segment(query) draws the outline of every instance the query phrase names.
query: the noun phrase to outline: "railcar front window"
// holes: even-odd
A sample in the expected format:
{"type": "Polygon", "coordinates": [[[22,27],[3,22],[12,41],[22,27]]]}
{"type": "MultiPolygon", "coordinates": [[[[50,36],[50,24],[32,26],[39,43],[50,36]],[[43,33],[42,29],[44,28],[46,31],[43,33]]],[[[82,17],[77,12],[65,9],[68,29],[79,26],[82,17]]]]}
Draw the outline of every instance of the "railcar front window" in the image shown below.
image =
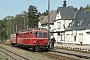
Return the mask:
{"type": "Polygon", "coordinates": [[[45,31],[43,34],[43,38],[47,38],[47,33],[45,31]]]}
{"type": "Polygon", "coordinates": [[[42,38],[42,32],[39,33],[39,38],[42,38]]]}
{"type": "Polygon", "coordinates": [[[37,37],[38,37],[38,32],[34,32],[34,36],[37,37]]]}

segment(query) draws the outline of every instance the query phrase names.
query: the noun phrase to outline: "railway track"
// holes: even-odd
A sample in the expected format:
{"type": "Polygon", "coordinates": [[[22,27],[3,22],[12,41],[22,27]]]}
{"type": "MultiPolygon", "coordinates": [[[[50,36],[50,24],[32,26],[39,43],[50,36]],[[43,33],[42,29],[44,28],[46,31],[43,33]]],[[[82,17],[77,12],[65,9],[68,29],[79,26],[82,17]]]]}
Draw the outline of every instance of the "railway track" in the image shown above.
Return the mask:
{"type": "MultiPolygon", "coordinates": [[[[55,49],[47,52],[41,53],[48,56],[49,57],[54,59],[55,60],[66,60],[64,59],[69,60],[90,60],[90,53],[88,52],[84,52],[83,50],[83,52],[76,50],[78,51],[75,50],[74,52],[74,50],[62,49],[55,48],[55,49]]],[[[38,51],[38,53],[39,53],[39,52],[38,51]]]]}
{"type": "MultiPolygon", "coordinates": [[[[58,55],[60,55],[64,54],[70,56],[72,59],[72,56],[78,58],[74,60],[83,60],[81,59],[86,60],[90,60],[90,53],[86,52],[79,51],[73,50],[61,49],[56,49],[51,51],[54,52],[58,55]]],[[[68,60],[68,59],[67,58],[67,60],[68,60]]]]}
{"type": "Polygon", "coordinates": [[[49,53],[44,53],[44,55],[46,55],[50,58],[51,58],[55,60],[78,60],[80,59],[69,57],[67,56],[62,54],[58,54],[54,52],[47,52],[49,53]]]}
{"type": "Polygon", "coordinates": [[[27,58],[15,53],[6,49],[2,47],[0,47],[0,53],[1,51],[3,55],[4,53],[8,58],[10,60],[31,60],[27,58]]]}

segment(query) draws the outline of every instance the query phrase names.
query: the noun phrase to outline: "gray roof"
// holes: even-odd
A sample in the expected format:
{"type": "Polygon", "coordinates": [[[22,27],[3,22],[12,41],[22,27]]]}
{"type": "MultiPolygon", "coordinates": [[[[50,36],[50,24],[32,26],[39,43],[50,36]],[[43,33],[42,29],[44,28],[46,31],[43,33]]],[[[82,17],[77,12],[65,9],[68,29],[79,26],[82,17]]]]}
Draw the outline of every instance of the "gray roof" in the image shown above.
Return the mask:
{"type": "MultiPolygon", "coordinates": [[[[57,13],[56,10],[51,12],[50,13],[50,22],[48,23],[54,23],[54,21],[56,18],[57,13]]],[[[48,22],[48,14],[47,16],[43,16],[41,20],[41,17],[38,18],[41,23],[43,24],[47,24],[48,22]]]]}
{"type": "Polygon", "coordinates": [[[37,19],[39,19],[40,23],[43,23],[43,19],[44,20],[46,16],[41,16],[37,19]]]}
{"type": "Polygon", "coordinates": [[[73,8],[67,7],[58,7],[57,12],[59,13],[60,11],[61,19],[74,19],[75,11],[73,8]]]}
{"type": "Polygon", "coordinates": [[[64,30],[67,30],[65,31],[70,30],[79,30],[86,29],[90,29],[90,13],[88,13],[85,11],[81,11],[77,12],[77,13],[74,21],[70,24],[72,26],[70,26],[64,30]],[[79,25],[78,26],[78,24],[79,24],[79,25]]]}
{"type": "Polygon", "coordinates": [[[20,32],[24,32],[32,30],[47,30],[49,29],[41,28],[30,28],[22,30],[21,30],[16,33],[20,32]]]}

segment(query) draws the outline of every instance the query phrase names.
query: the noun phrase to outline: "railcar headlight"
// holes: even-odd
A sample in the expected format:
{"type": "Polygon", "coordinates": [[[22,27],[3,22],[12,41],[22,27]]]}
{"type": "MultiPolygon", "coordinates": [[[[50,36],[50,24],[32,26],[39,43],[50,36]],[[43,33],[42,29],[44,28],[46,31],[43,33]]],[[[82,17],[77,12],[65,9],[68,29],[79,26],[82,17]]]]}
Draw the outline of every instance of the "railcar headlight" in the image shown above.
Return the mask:
{"type": "Polygon", "coordinates": [[[36,44],[36,41],[33,42],[36,44]]]}

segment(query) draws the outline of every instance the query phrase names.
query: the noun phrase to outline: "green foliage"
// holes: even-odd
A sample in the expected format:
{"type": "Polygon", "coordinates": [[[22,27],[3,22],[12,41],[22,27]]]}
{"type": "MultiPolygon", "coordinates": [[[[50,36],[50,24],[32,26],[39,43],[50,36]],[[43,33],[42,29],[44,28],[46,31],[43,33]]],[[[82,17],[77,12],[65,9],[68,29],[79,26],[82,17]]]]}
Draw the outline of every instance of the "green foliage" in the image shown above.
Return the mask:
{"type": "Polygon", "coordinates": [[[85,9],[81,6],[79,10],[80,11],[81,11],[85,9]]]}
{"type": "Polygon", "coordinates": [[[29,21],[28,22],[29,28],[33,28],[38,27],[38,20],[37,20],[39,16],[38,17],[38,12],[37,7],[30,5],[28,11],[28,17],[29,21]]]}
{"type": "Polygon", "coordinates": [[[47,10],[43,13],[42,14],[42,15],[47,16],[48,14],[48,10],[47,10]]]}
{"type": "Polygon", "coordinates": [[[74,7],[73,9],[76,11],[78,11],[78,8],[74,7]]]}
{"type": "Polygon", "coordinates": [[[8,20],[6,23],[6,32],[7,38],[10,38],[10,33],[11,35],[13,29],[12,26],[13,28],[12,24],[12,20],[8,20]]]}
{"type": "Polygon", "coordinates": [[[1,26],[0,29],[1,27],[0,36],[1,41],[4,37],[4,39],[7,38],[6,31],[6,23],[7,21],[5,17],[1,22],[1,26]]]}
{"type": "Polygon", "coordinates": [[[88,4],[84,9],[88,12],[90,12],[90,6],[88,4]]]}
{"type": "Polygon", "coordinates": [[[0,23],[0,40],[3,40],[9,38],[9,37],[12,32],[12,21],[11,20],[15,17],[11,16],[7,16],[1,20],[0,23]]]}
{"type": "Polygon", "coordinates": [[[86,7],[82,7],[82,5],[79,10],[79,11],[86,10],[88,12],[90,12],[90,6],[88,4],[86,7]]]}
{"type": "Polygon", "coordinates": [[[1,54],[0,55],[0,60],[10,60],[1,54]]]}
{"type": "Polygon", "coordinates": [[[16,32],[20,30],[26,29],[28,24],[28,17],[27,19],[28,15],[26,11],[24,11],[20,14],[17,14],[13,21],[13,29],[14,31],[12,32],[16,32]]]}
{"type": "Polygon", "coordinates": [[[66,1],[67,0],[62,1],[64,2],[63,5],[63,7],[66,7],[67,6],[66,1]]]}

